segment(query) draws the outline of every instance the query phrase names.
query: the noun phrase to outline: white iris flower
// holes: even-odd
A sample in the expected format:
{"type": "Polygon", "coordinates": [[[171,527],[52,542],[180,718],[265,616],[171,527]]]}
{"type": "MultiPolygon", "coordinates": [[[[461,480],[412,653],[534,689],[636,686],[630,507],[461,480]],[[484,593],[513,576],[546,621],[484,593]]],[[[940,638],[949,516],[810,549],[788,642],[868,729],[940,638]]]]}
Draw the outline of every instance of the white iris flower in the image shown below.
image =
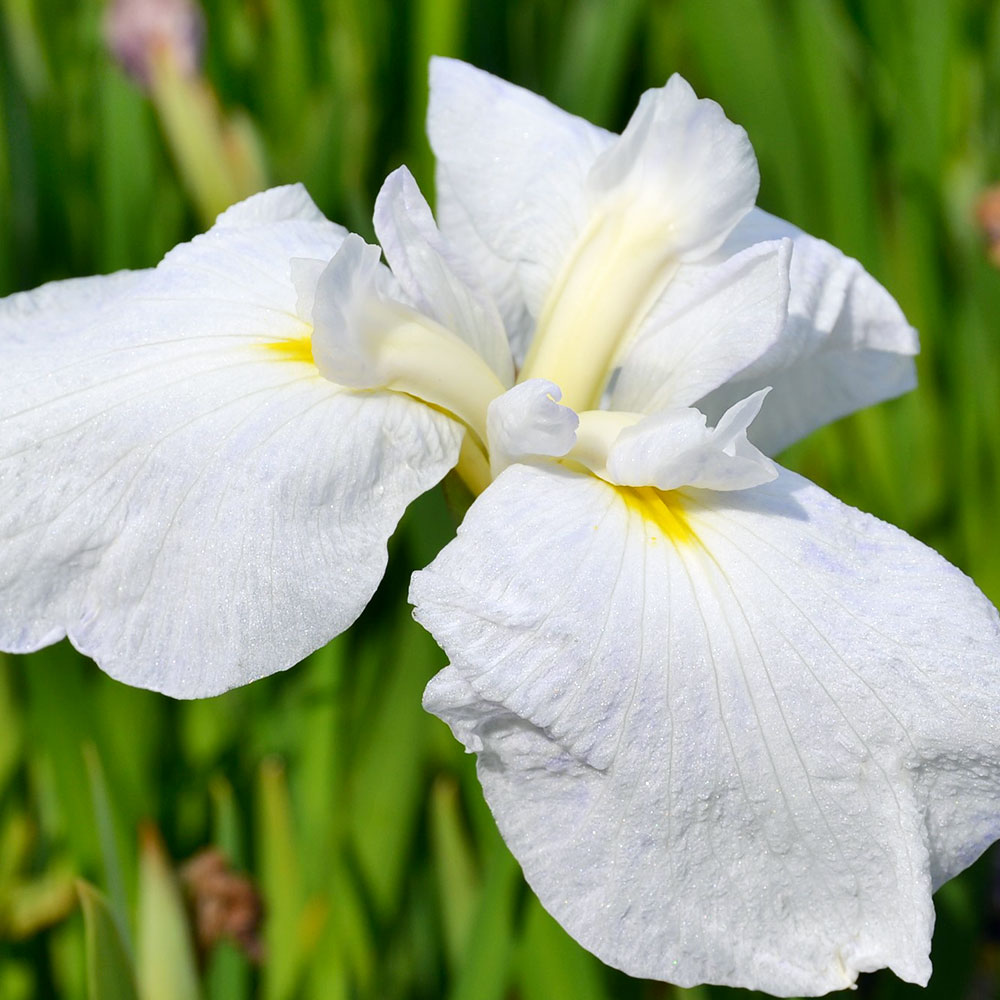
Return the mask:
{"type": "Polygon", "coordinates": [[[404,169],[387,179],[374,212],[382,252],[322,218],[300,188],[275,189],[228,210],[209,233],[175,250],[153,271],[54,284],[0,303],[0,647],[27,652],[66,636],[120,679],[186,697],[210,694],[288,666],[352,623],[384,572],[386,541],[407,503],[455,467],[477,497],[455,539],[411,584],[415,613],[450,656],[424,700],[479,757],[479,777],[502,832],[543,903],[584,946],[629,973],[688,985],[709,980],[792,994],[828,992],[886,964],[911,982],[928,979],[933,888],[971,863],[1000,832],[1000,631],[995,611],[966,577],[906,534],[845,506],[764,456],[824,422],[912,387],[916,337],[891,298],[854,260],[753,207],[759,177],[747,135],[678,78],[645,96],[621,137],[600,130],[517,88],[456,62],[434,62],[429,131],[439,164],[439,228],[404,169]]]}

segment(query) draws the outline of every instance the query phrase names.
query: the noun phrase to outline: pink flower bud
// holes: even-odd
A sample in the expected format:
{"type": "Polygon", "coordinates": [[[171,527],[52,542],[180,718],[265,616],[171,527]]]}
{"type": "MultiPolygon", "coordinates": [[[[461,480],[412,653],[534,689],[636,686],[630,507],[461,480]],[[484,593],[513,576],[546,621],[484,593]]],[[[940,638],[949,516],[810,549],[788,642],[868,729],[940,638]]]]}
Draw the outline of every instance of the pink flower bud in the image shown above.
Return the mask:
{"type": "Polygon", "coordinates": [[[204,35],[204,17],[200,8],[190,0],[114,0],[108,8],[104,28],[107,45],[124,70],[142,85],[148,87],[151,83],[153,59],[161,55],[169,57],[176,69],[186,76],[195,76],[199,67],[204,35]]]}

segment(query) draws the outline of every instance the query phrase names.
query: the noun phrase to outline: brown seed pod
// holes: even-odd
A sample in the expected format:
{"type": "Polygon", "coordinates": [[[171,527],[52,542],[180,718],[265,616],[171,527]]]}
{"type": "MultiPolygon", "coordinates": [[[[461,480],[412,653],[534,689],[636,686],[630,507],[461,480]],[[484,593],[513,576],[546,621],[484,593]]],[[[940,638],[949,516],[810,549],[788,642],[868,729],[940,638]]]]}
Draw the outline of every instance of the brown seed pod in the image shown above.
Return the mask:
{"type": "Polygon", "coordinates": [[[263,917],[263,905],[259,894],[250,877],[232,870],[224,853],[216,848],[206,848],[195,855],[180,869],[180,876],[188,895],[193,910],[195,931],[199,949],[204,954],[221,940],[228,939],[241,948],[251,961],[260,962],[263,957],[263,947],[260,937],[260,929],[263,917]]]}

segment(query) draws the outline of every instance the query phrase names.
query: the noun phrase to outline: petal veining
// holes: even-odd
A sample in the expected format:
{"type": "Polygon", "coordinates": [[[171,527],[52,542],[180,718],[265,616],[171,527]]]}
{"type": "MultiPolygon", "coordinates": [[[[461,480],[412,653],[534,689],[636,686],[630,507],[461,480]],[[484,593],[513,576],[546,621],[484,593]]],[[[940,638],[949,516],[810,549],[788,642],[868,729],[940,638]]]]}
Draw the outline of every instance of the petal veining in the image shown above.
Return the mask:
{"type": "Polygon", "coordinates": [[[118,679],[184,697],[210,695],[292,665],[350,624],[366,604],[384,572],[387,540],[407,503],[439,480],[456,461],[461,431],[448,417],[396,393],[353,393],[323,377],[306,354],[310,323],[297,314],[292,258],[328,259],[340,248],[345,231],[323,219],[299,189],[279,189],[226,212],[219,227],[170,253],[158,268],[138,275],[55,284],[0,310],[0,340],[16,345],[0,375],[0,647],[29,652],[67,635],[118,679]]]}
{"type": "Polygon", "coordinates": [[[641,509],[597,478],[514,465],[474,503],[456,539],[411,585],[416,615],[444,646],[452,664],[429,685],[424,700],[479,757],[479,776],[501,829],[543,903],[583,945],[628,973],[679,983],[724,982],[784,995],[817,994],[851,985],[858,973],[888,965],[905,980],[926,982],[932,917],[930,889],[972,861],[1000,831],[1000,626],[995,612],[967,578],[921,544],[785,471],[771,484],[726,494],[681,490],[682,509],[698,544],[659,544],[641,509]]]}

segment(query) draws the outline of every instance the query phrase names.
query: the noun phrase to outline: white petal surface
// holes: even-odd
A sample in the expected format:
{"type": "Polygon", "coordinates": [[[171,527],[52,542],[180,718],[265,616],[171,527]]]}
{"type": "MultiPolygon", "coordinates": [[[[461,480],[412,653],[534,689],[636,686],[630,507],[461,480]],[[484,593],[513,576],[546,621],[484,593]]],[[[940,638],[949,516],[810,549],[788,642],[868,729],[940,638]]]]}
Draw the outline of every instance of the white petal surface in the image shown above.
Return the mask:
{"type": "Polygon", "coordinates": [[[669,407],[689,406],[746,369],[777,343],[785,326],[789,291],[788,271],[791,248],[790,240],[756,244],[714,267],[685,268],[654,307],[624,360],[610,401],[613,409],[650,413],[669,407]]]}
{"type": "Polygon", "coordinates": [[[347,233],[345,229],[329,221],[315,204],[303,184],[292,184],[273,188],[234,204],[219,215],[211,231],[217,233],[223,229],[240,228],[251,228],[268,223],[297,220],[335,227],[342,235],[347,233]]]}
{"type": "Polygon", "coordinates": [[[531,379],[515,386],[491,402],[487,412],[488,442],[492,473],[495,477],[512,462],[538,456],[559,457],[566,455],[575,444],[579,418],[571,408],[558,404],[562,394],[556,384],[540,379],[531,379]]]}
{"type": "Polygon", "coordinates": [[[172,251],[157,269],[139,275],[50,286],[34,294],[38,309],[0,310],[0,532],[0,647],[17,653],[36,649],[66,635],[118,679],[184,697],[212,694],[290,666],[350,624],[368,601],[384,571],[386,541],[408,501],[435,483],[456,460],[460,434],[450,420],[407,398],[389,393],[351,393],[321,377],[310,357],[308,325],[295,312],[297,294],[289,273],[291,258],[329,259],[342,242],[344,230],[326,221],[298,189],[277,189],[228,211],[214,230],[172,251]],[[77,308],[92,297],[94,310],[77,308]]]}
{"type": "Polygon", "coordinates": [[[754,205],[760,181],[755,155],[744,129],[728,120],[717,102],[699,99],[686,81],[674,74],[664,87],[645,91],[624,132],[597,159],[586,180],[590,205],[595,206],[608,197],[621,200],[623,212],[635,213],[639,224],[657,232],[660,238],[682,261],[698,260],[717,248],[754,205]]]}
{"type": "Polygon", "coordinates": [[[761,210],[754,210],[744,219],[719,251],[719,256],[737,252],[762,240],[790,238],[794,245],[790,271],[791,288],[788,323],[779,341],[759,361],[699,404],[711,418],[754,390],[770,384],[774,390],[752,431],[751,439],[771,455],[819,426],[867,406],[906,393],[917,384],[913,359],[918,350],[917,335],[890,294],[859,265],[834,247],[761,210]]]}
{"type": "Polygon", "coordinates": [[[375,230],[387,261],[409,304],[463,339],[487,362],[505,386],[513,384],[513,363],[503,323],[490,294],[478,290],[478,278],[468,264],[447,245],[437,228],[430,210],[408,169],[401,167],[388,176],[377,198],[374,216],[375,230]]]}
{"type": "Polygon", "coordinates": [[[145,279],[148,271],[121,271],[98,277],[77,278],[50,282],[30,291],[19,292],[0,299],[0,327],[4,352],[14,351],[22,344],[32,352],[37,350],[40,331],[44,328],[46,343],[51,344],[58,338],[72,335],[86,319],[113,303],[117,297],[145,279]]]}
{"type": "Polygon", "coordinates": [[[611,449],[607,461],[608,480],[621,485],[638,486],[654,486],[661,490],[672,490],[685,486],[716,490],[740,490],[772,481],[777,475],[774,465],[747,440],[747,430],[760,411],[768,390],[764,389],[735,404],[722,417],[715,428],[707,428],[704,414],[693,408],[664,410],[648,416],[638,423],[622,430],[611,449]]]}
{"type": "MultiPolygon", "coordinates": [[[[360,236],[349,234],[325,268],[316,276],[311,262],[297,262],[293,275],[297,285],[316,279],[312,302],[311,317],[313,326],[312,351],[316,365],[327,378],[345,385],[367,387],[379,385],[381,377],[378,362],[379,333],[390,324],[385,322],[387,310],[380,301],[376,291],[379,272],[384,271],[379,248],[366,243],[360,236]]],[[[300,307],[308,301],[307,295],[300,292],[297,298],[300,307]]]]}
{"type": "Polygon", "coordinates": [[[933,916],[930,889],[971,862],[1000,831],[1000,635],[996,613],[966,577],[917,542],[785,471],[773,484],[735,493],[630,494],[571,472],[512,466],[476,501],[454,541],[411,585],[416,616],[444,647],[452,662],[428,687],[424,701],[479,758],[480,780],[502,831],[543,903],[584,946],[629,973],[689,985],[704,981],[747,986],[781,995],[818,994],[848,986],[860,972],[888,965],[905,980],[926,982],[933,916]]]}
{"type": "Polygon", "coordinates": [[[561,110],[535,94],[458,61],[438,58],[431,62],[428,135],[437,160],[437,216],[442,232],[463,258],[472,261],[499,305],[519,357],[523,350],[533,321],[571,246],[586,221],[584,179],[597,154],[615,138],[610,133],[561,110]]]}

